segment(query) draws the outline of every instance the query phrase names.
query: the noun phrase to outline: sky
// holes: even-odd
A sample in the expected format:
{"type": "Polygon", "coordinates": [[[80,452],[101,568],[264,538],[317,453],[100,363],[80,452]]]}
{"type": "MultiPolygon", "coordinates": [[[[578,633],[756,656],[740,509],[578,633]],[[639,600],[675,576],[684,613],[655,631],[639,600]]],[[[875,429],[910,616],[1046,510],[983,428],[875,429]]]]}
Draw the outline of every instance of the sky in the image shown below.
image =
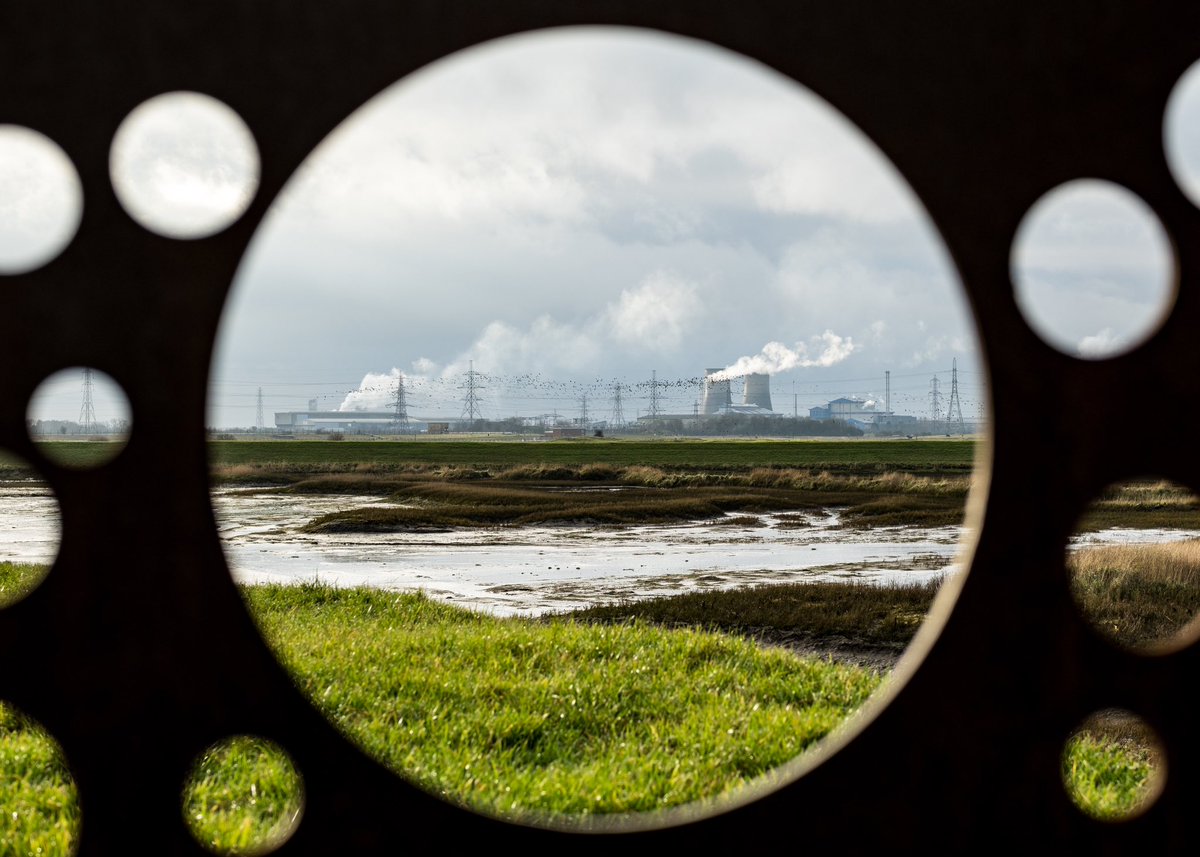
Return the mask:
{"type": "MultiPolygon", "coordinates": [[[[955,360],[966,419],[979,415],[985,382],[969,311],[945,249],[912,191],[876,147],[826,102],[796,83],[742,57],[703,43],[632,30],[585,28],[509,37],[446,58],[396,83],[363,106],[318,146],[275,201],[242,262],[220,329],[210,385],[210,426],[254,426],[260,388],[267,426],[277,410],[387,409],[401,373],[412,417],[461,417],[467,369],[474,365],[483,416],[578,415],[585,395],[593,418],[610,417],[614,390],[620,384],[626,420],[646,411],[652,374],[659,380],[662,410],[691,414],[705,369],[727,369],[736,391],[744,371],[769,371],[775,410],[800,414],[841,395],[881,401],[890,370],[892,411],[927,417],[933,376],[947,395],[955,360]]],[[[1093,357],[1125,348],[1161,317],[1172,296],[1170,246],[1149,209],[1116,185],[1085,183],[1049,193],[1023,223],[1012,258],[1019,303],[1036,329],[1067,352],[1093,357]]],[[[117,182],[152,185],[142,197],[196,206],[207,196],[235,218],[258,183],[252,139],[233,123],[207,147],[181,96],[177,122],[169,114],[126,148],[139,155],[121,168],[117,182]]],[[[1200,73],[1192,71],[1172,99],[1165,135],[1172,168],[1188,192],[1200,194],[1200,73]]],[[[0,200],[0,270],[4,264],[4,230],[18,236],[30,213],[7,214],[0,200]]],[[[155,225],[153,210],[134,214],[151,227],[172,235],[169,217],[155,225]]],[[[0,137],[0,192],[6,188],[4,148],[0,137]]]]}

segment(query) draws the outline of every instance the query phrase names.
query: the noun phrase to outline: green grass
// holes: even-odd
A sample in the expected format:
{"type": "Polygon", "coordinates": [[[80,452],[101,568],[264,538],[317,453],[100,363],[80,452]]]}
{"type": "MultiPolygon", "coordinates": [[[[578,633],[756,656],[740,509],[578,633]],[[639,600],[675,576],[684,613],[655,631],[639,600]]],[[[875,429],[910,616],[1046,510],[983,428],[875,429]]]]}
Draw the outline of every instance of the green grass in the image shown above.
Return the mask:
{"type": "MultiPolygon", "coordinates": [[[[383,441],[346,441],[336,444],[301,441],[213,441],[208,445],[214,466],[269,464],[292,466],[319,465],[352,465],[401,466],[409,464],[488,467],[530,465],[559,465],[578,466],[598,464],[620,467],[637,465],[676,468],[728,468],[783,467],[838,471],[970,472],[974,464],[975,442],[967,440],[872,440],[850,441],[812,440],[789,441],[767,440],[592,440],[536,442],[505,441],[485,442],[467,440],[383,441]]],[[[87,454],[87,444],[80,444],[80,454],[87,454]]]]}
{"type": "Polygon", "coordinates": [[[1064,760],[1064,777],[1073,800],[1087,814],[1103,820],[1117,820],[1134,815],[1143,802],[1153,773],[1153,765],[1142,750],[1132,749],[1086,735],[1071,738],[1064,760]]]}
{"type": "Polygon", "coordinates": [[[70,855],[79,834],[80,814],[74,784],[59,747],[38,727],[11,707],[0,703],[0,845],[0,857],[25,857],[29,855],[70,855]]]}
{"type": "Polygon", "coordinates": [[[212,747],[203,754],[185,785],[183,801],[184,817],[195,838],[214,852],[235,855],[257,854],[271,850],[287,838],[298,822],[303,803],[303,784],[289,757],[273,743],[251,736],[237,736],[212,747]]]}
{"type": "MultiPolygon", "coordinates": [[[[585,465],[595,463],[617,466],[639,465],[678,468],[718,468],[787,467],[837,471],[971,472],[977,444],[971,439],[798,440],[716,439],[583,439],[546,442],[503,439],[428,439],[416,440],[347,440],[336,444],[305,440],[209,441],[210,458],[214,466],[251,465],[279,465],[296,468],[317,465],[400,467],[408,464],[459,465],[486,467],[529,465],[585,465]]],[[[112,443],[89,441],[45,441],[54,447],[54,459],[70,466],[85,466],[110,457],[112,443]]],[[[0,458],[0,469],[20,466],[17,460],[0,458]]]]}
{"type": "Polygon", "coordinates": [[[0,561],[0,608],[21,600],[38,585],[48,571],[47,566],[0,561]]]}
{"type": "MultiPolygon", "coordinates": [[[[487,812],[525,817],[601,815],[649,811],[718,798],[787,761],[842,724],[886,678],[884,674],[761,648],[742,636],[655,625],[645,617],[606,624],[559,617],[547,620],[497,619],[443,605],[420,595],[314,585],[248,587],[243,591],[266,636],[306,694],[340,728],[384,764],[447,799],[487,812]]],[[[204,756],[183,810],[201,840],[237,851],[269,840],[293,819],[302,799],[284,760],[261,753],[261,745],[241,743],[204,756]]],[[[69,855],[80,817],[67,769],[46,734],[8,709],[0,709],[0,804],[21,823],[0,831],[0,854],[69,855]]],[[[1090,744],[1075,742],[1063,764],[1071,783],[1135,804],[1151,770],[1140,762],[1139,747],[1117,746],[1099,763],[1090,744]],[[1133,772],[1120,778],[1105,772],[1115,767],[1133,772]]],[[[772,602],[769,588],[696,604],[734,630],[795,620],[795,591],[772,602]]],[[[897,625],[907,628],[930,594],[895,592],[897,625]]],[[[859,622],[885,628],[877,612],[865,611],[859,622]]],[[[659,622],[673,623],[687,612],[681,608],[659,622]]],[[[810,599],[818,614],[830,599],[810,599]]],[[[884,633],[884,639],[903,639],[907,633],[884,633]]],[[[856,599],[863,589],[847,587],[856,599]]]]}
{"type": "Polygon", "coordinates": [[[1068,741],[1063,758],[1063,779],[1071,799],[1086,813],[1101,820],[1120,820],[1136,815],[1152,796],[1162,778],[1163,770],[1162,752],[1152,731],[1137,717],[1119,709],[1111,709],[1093,714],[1068,741]]]}
{"type": "Polygon", "coordinates": [[[689,630],[666,631],[643,623],[603,626],[567,621],[502,620],[466,612],[422,597],[311,585],[300,587],[250,587],[246,596],[265,634],[304,690],[342,728],[377,758],[438,794],[488,812],[581,815],[653,811],[724,794],[787,761],[837,726],[879,685],[880,676],[864,670],[796,658],[781,651],[764,651],[745,639],[689,630]]]}

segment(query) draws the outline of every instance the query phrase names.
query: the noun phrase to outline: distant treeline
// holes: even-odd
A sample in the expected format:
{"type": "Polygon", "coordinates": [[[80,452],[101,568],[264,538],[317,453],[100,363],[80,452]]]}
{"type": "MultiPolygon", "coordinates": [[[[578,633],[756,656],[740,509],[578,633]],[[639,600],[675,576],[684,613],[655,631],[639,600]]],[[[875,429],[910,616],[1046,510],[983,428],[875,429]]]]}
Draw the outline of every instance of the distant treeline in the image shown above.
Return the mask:
{"type": "MultiPolygon", "coordinates": [[[[757,415],[726,414],[700,419],[664,418],[652,421],[642,420],[617,426],[600,422],[591,425],[585,430],[590,434],[599,431],[605,434],[647,436],[664,435],[770,437],[861,437],[865,432],[842,421],[819,421],[806,418],[772,417],[757,415]]],[[[450,424],[454,431],[498,432],[516,434],[540,435],[554,427],[549,424],[531,424],[520,418],[509,418],[502,420],[483,420],[450,424]]],[[[557,428],[579,428],[578,424],[557,425],[557,428]]]]}
{"type": "Polygon", "coordinates": [[[691,434],[702,436],[771,436],[794,437],[861,437],[865,432],[843,421],[832,420],[827,421],[788,417],[774,417],[730,413],[711,417],[698,421],[687,430],[691,434]]]}

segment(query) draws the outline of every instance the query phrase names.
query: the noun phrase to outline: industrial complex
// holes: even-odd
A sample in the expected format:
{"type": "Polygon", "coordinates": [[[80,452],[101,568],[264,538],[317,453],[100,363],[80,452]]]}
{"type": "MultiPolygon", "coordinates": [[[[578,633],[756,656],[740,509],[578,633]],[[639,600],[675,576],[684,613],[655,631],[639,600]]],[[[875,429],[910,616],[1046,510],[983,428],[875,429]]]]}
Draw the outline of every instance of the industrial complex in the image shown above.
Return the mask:
{"type": "Polygon", "coordinates": [[[949,397],[941,396],[936,376],[933,380],[930,416],[893,413],[890,406],[891,372],[884,373],[885,394],[881,402],[854,396],[836,397],[823,405],[808,408],[805,417],[798,413],[793,400],[791,414],[773,410],[769,374],[753,373],[732,377],[720,368],[707,368],[699,382],[700,396],[688,411],[672,413],[663,408],[656,372],[648,386],[649,407],[628,422],[622,416],[622,385],[613,385],[613,414],[601,417],[596,407],[589,418],[586,393],[582,398],[578,416],[550,414],[484,419],[478,394],[480,374],[472,367],[463,390],[467,390],[461,415],[416,417],[408,412],[403,377],[397,379],[390,410],[320,409],[317,400],[311,400],[307,409],[274,413],[274,431],[279,434],[333,433],[367,435],[439,434],[451,431],[505,430],[556,437],[608,432],[652,432],[666,427],[686,431],[737,431],[740,426],[753,426],[753,433],[762,433],[772,420],[785,420],[779,424],[781,433],[796,433],[796,423],[828,425],[820,433],[836,433],[838,425],[854,434],[964,434],[976,431],[979,424],[963,419],[955,363],[949,397]],[[735,402],[732,380],[740,380],[740,401],[735,402]]]}

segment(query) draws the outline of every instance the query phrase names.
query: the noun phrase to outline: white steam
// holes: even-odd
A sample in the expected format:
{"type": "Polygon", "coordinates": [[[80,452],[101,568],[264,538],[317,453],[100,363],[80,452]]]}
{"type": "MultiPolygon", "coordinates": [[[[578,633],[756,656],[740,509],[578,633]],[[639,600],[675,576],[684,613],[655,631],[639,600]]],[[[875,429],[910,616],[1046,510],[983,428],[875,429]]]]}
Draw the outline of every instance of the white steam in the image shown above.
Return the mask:
{"type": "Polygon", "coordinates": [[[394,407],[397,379],[403,376],[407,382],[407,376],[398,369],[393,367],[389,373],[367,373],[357,389],[347,394],[338,408],[339,411],[385,411],[394,407]]]}
{"type": "Polygon", "coordinates": [[[790,348],[780,342],[772,341],[763,346],[758,355],[742,357],[721,371],[710,376],[714,380],[725,380],[749,374],[775,374],[797,368],[829,367],[841,362],[858,349],[850,337],[843,337],[828,330],[818,336],[811,337],[808,343],[798,342],[790,348]]]}

